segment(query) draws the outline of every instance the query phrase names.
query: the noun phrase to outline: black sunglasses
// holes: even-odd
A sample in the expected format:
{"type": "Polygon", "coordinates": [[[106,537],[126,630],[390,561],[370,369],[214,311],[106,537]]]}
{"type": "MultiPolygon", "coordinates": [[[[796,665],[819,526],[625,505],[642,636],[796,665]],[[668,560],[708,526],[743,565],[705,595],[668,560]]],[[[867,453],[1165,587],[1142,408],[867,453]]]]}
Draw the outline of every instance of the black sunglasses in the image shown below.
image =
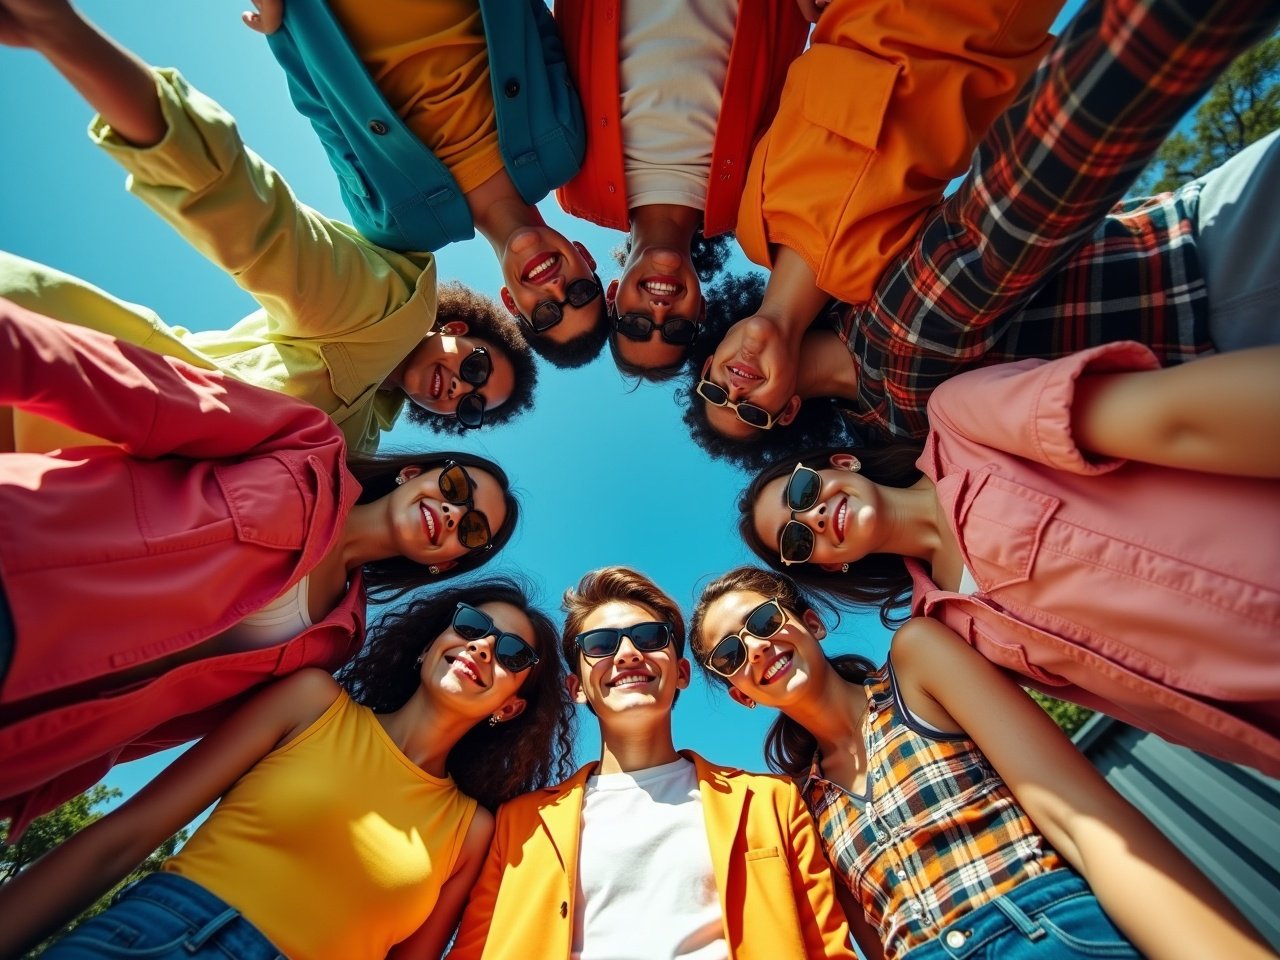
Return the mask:
{"type": "Polygon", "coordinates": [[[516,634],[498,631],[491,617],[482,611],[463,602],[459,602],[452,619],[452,627],[458,635],[469,642],[478,640],[491,635],[496,639],[493,648],[495,660],[511,673],[519,673],[539,663],[539,657],[531,646],[516,634]]]}
{"type": "Polygon", "coordinates": [[[762,640],[768,640],[777,633],[786,622],[786,616],[777,598],[762,603],[749,614],[742,629],[735,634],[727,635],[715,645],[704,661],[706,668],[727,679],[739,671],[748,660],[748,651],[741,634],[745,633],[762,640]]]}
{"type": "Polygon", "coordinates": [[[781,562],[786,565],[806,562],[811,558],[815,544],[815,536],[810,527],[795,518],[795,514],[811,509],[818,501],[822,486],[822,479],[819,473],[801,464],[797,464],[788,481],[784,493],[784,504],[793,516],[783,527],[779,537],[779,550],[781,562]]]}
{"type": "Polygon", "coordinates": [[[636,650],[643,652],[654,652],[662,649],[671,642],[673,626],[668,622],[643,622],[620,628],[598,628],[580,633],[575,637],[575,642],[584,656],[597,659],[613,656],[617,651],[624,636],[629,637],[636,650]]]}
{"type": "Polygon", "coordinates": [[[689,318],[681,316],[670,316],[660,327],[650,316],[634,313],[626,313],[615,317],[614,327],[617,332],[628,339],[639,342],[649,341],[655,328],[664,342],[679,346],[686,346],[692,343],[696,337],[697,324],[689,318]]]}
{"type": "Polygon", "coordinates": [[[457,532],[459,541],[467,550],[490,549],[492,545],[492,535],[486,514],[474,507],[474,481],[463,466],[451,460],[446,461],[437,482],[440,493],[448,503],[467,508],[457,522],[457,532]]]}
{"type": "Polygon", "coordinates": [[[536,333],[543,333],[562,321],[564,313],[563,308],[567,306],[581,308],[600,296],[604,290],[597,274],[590,278],[579,278],[569,283],[566,288],[566,298],[562,301],[547,300],[539,301],[535,306],[531,316],[527,318],[520,314],[521,319],[536,333]]]}
{"type": "Polygon", "coordinates": [[[714,405],[731,409],[742,422],[761,430],[771,429],[776,421],[774,415],[760,406],[747,402],[734,403],[729,398],[728,392],[717,384],[705,378],[697,383],[696,391],[703,399],[714,405]]]}
{"type": "Polygon", "coordinates": [[[482,347],[476,347],[459,365],[459,378],[476,389],[459,399],[455,413],[459,422],[466,428],[477,428],[482,425],[486,406],[485,398],[476,391],[488,381],[492,371],[492,363],[487,350],[482,347]]]}

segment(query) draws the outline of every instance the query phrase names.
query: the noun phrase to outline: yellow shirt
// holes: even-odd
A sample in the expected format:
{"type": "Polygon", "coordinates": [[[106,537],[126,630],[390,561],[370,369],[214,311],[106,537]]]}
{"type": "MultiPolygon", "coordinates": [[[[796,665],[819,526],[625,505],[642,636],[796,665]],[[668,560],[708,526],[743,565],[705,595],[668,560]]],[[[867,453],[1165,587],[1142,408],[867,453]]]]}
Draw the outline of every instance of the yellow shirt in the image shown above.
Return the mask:
{"type": "Polygon", "coordinates": [[[452,780],[433,777],[416,766],[395,746],[371,710],[356,703],[343,691],[325,713],[293,741],[267,755],[234,785],[187,844],[163,869],[189,878],[236,908],[291,960],[384,958],[389,949],[418,929],[434,907],[441,888],[451,874],[477,803],[459,792],[452,780]]]}
{"type": "Polygon", "coordinates": [[[331,10],[388,103],[447,168],[465,194],[502,169],[483,22],[478,0],[379,0],[331,0],[331,10]]]}

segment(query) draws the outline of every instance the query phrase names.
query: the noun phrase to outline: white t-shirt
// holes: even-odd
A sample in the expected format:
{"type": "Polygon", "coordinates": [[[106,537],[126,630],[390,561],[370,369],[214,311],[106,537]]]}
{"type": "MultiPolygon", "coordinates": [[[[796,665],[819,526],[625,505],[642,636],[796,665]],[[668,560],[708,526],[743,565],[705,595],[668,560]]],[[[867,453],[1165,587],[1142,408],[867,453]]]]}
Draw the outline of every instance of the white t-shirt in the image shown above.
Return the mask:
{"type": "Polygon", "coordinates": [[[623,4],[620,46],[621,123],[628,204],[631,208],[658,203],[670,203],[704,209],[713,148],[737,13],[737,0],[646,0],[623,4]]]}
{"type": "Polygon", "coordinates": [[[723,917],[712,864],[695,766],[684,759],[645,770],[589,777],[584,797],[571,960],[662,960],[667,957],[724,960],[729,956],[723,932],[723,917]]]}

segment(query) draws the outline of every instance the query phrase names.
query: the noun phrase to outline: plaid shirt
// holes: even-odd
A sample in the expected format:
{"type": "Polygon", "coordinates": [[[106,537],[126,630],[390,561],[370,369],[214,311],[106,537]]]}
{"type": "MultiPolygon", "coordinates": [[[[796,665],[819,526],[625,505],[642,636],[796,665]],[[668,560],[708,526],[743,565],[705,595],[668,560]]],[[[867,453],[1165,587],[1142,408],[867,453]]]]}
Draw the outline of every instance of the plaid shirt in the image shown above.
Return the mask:
{"type": "Polygon", "coordinates": [[[871,302],[830,310],[827,320],[850,350],[859,389],[845,416],[857,432],[920,438],[927,432],[926,404],[940,382],[971,367],[1030,357],[1054,358],[1103,342],[1129,338],[1148,344],[1168,364],[1212,351],[1207,329],[1207,300],[1193,224],[1201,186],[1195,182],[1172,194],[1115,205],[1173,127],[1235,56],[1268,33],[1280,14],[1276,0],[1091,0],[1073,21],[1021,96],[989,131],[963,184],[926,221],[915,242],[883,274],[871,302]]]}
{"type": "Polygon", "coordinates": [[[824,778],[817,756],[802,790],[838,880],[851,890],[884,943],[885,960],[894,960],[913,947],[936,938],[942,928],[1028,879],[1064,866],[1057,853],[1047,846],[1009,790],[974,743],[962,735],[923,734],[905,716],[890,666],[867,679],[868,709],[863,722],[869,796],[856,796],[824,778]]]}

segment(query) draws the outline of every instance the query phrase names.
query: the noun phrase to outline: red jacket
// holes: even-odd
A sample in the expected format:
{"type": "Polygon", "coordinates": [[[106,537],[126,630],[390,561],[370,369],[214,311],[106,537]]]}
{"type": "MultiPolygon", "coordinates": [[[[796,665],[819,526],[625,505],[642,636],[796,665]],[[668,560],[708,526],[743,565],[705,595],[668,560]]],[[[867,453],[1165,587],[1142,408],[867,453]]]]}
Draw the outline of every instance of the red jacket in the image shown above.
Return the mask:
{"type": "MultiPolygon", "coordinates": [[[[748,163],[756,141],[771,122],[790,62],[803,50],[809,27],[793,0],[740,0],[714,145],[703,226],[706,237],[734,230],[748,163]]],[[[580,172],[556,193],[558,201],[567,213],[623,232],[630,228],[623,155],[619,69],[619,25],[621,21],[621,0],[556,0],[554,11],[564,44],[570,71],[580,95],[587,126],[587,149],[580,172]]],[[[673,115],[673,124],[683,120],[673,115]]]]}
{"type": "Polygon", "coordinates": [[[0,574],[17,638],[13,658],[0,690],[0,816],[13,815],[15,832],[31,818],[93,784],[113,764],[201,736],[233,705],[229,702],[259,684],[309,664],[334,669],[358,649],[364,626],[363,592],[358,579],[329,617],[284,645],[192,661],[158,677],[104,692],[101,677],[192,647],[216,635],[285,590],[319,562],[335,541],[360,488],[345,470],[343,436],[324,413],[304,403],[81,328],[65,325],[0,300],[0,400],[120,445],[0,456],[0,574]]]}

